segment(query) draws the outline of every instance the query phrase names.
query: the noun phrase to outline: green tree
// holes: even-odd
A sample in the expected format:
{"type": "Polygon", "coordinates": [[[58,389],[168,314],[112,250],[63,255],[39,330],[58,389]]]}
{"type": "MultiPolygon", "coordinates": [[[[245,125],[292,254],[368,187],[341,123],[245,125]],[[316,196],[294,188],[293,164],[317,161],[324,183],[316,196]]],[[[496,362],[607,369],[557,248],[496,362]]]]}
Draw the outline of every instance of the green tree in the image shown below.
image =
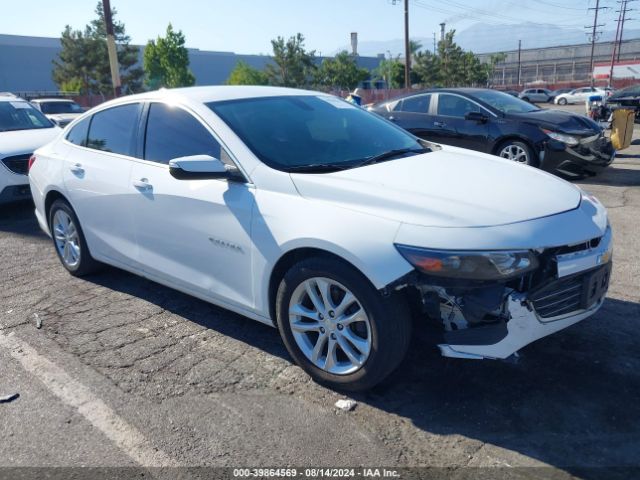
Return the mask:
{"type": "Polygon", "coordinates": [[[61,36],[61,50],[58,54],[58,58],[53,60],[54,67],[52,73],[53,80],[63,91],[71,81],[80,86],[78,91],[83,94],[94,93],[100,93],[99,81],[95,66],[98,62],[97,55],[98,46],[96,40],[90,37],[87,27],[84,32],[72,29],[68,24],[61,36]]]}
{"type": "Polygon", "coordinates": [[[316,72],[316,83],[321,86],[352,90],[362,81],[369,77],[369,72],[367,69],[358,67],[355,58],[346,51],[342,51],[333,58],[325,58],[316,72]]]}
{"type": "Polygon", "coordinates": [[[291,87],[303,87],[308,86],[313,78],[316,69],[315,62],[315,51],[307,51],[304,46],[304,36],[300,33],[286,40],[282,37],[278,37],[271,41],[273,50],[273,63],[266,66],[266,73],[271,85],[291,87]]]}
{"type": "Polygon", "coordinates": [[[417,82],[424,86],[440,86],[444,87],[485,85],[487,81],[487,68],[471,51],[465,51],[454,42],[455,30],[450,30],[438,44],[438,54],[434,55],[429,52],[420,52],[416,54],[413,69],[417,78],[417,82]]]}
{"type": "Polygon", "coordinates": [[[236,64],[234,68],[226,82],[229,85],[267,85],[269,81],[268,77],[263,71],[259,70],[240,60],[236,64]]]}
{"type": "Polygon", "coordinates": [[[416,75],[418,83],[426,87],[439,86],[441,80],[439,68],[440,68],[440,63],[438,57],[429,51],[424,51],[416,53],[413,65],[413,71],[416,75]]]}
{"type": "Polygon", "coordinates": [[[396,58],[384,59],[380,62],[377,68],[373,72],[375,79],[381,79],[385,81],[390,88],[396,89],[403,88],[405,84],[404,79],[405,78],[404,65],[400,60],[398,55],[396,58]]]}
{"type": "Polygon", "coordinates": [[[156,40],[150,40],[145,47],[143,58],[144,69],[146,77],[145,84],[152,89],[163,87],[173,88],[178,87],[191,86],[195,84],[195,77],[189,69],[189,55],[185,45],[185,37],[181,31],[175,31],[170,23],[164,37],[158,36],[156,40]]]}
{"type": "MultiPolygon", "coordinates": [[[[98,1],[95,11],[97,17],[88,24],[83,31],[73,29],[67,25],[61,36],[61,50],[57,59],[53,60],[54,66],[52,74],[54,80],[60,88],[73,80],[82,84],[82,93],[89,94],[100,94],[111,93],[113,89],[110,70],[106,39],[106,31],[102,1],[98,1]]],[[[117,47],[119,68],[123,92],[135,92],[140,90],[142,86],[143,70],[137,66],[139,51],[137,47],[130,45],[130,38],[126,33],[124,24],[116,20],[117,11],[112,8],[114,35],[117,47]]]]}

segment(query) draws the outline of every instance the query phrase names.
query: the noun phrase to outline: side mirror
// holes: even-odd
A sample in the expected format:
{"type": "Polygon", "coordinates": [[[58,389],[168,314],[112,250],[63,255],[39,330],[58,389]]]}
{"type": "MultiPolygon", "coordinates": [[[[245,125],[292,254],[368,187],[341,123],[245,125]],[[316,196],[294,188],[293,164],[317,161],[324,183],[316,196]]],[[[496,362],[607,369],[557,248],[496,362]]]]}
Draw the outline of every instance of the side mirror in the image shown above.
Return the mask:
{"type": "Polygon", "coordinates": [[[465,120],[474,121],[478,123],[485,123],[488,119],[488,117],[484,114],[480,112],[470,111],[472,112],[468,112],[465,116],[465,120]]]}
{"type": "Polygon", "coordinates": [[[237,169],[228,165],[217,159],[208,155],[195,155],[176,158],[169,161],[169,170],[171,175],[175,178],[181,180],[208,179],[228,179],[238,175],[237,169]]]}

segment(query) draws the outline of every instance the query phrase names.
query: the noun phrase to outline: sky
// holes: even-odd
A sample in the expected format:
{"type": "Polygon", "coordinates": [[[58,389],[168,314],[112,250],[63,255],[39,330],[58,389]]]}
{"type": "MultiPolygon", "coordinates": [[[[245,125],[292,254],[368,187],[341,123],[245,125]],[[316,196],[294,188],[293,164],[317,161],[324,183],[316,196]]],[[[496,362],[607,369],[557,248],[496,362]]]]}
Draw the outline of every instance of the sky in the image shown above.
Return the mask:
{"type": "MultiPolygon", "coordinates": [[[[259,0],[111,0],[112,7],[118,11],[116,18],[125,23],[126,29],[134,44],[142,44],[164,32],[169,21],[185,34],[187,47],[208,50],[255,54],[271,52],[270,40],[278,36],[288,37],[300,32],[305,35],[307,48],[323,55],[332,55],[340,48],[350,44],[350,32],[358,32],[360,41],[378,41],[402,38],[404,33],[403,14],[403,0],[259,0]]],[[[592,13],[586,9],[595,5],[595,0],[410,0],[410,36],[431,38],[441,22],[447,22],[447,29],[454,28],[460,31],[474,23],[488,23],[497,26],[495,35],[508,35],[508,29],[499,26],[524,22],[548,23],[581,29],[592,22],[592,13]]],[[[0,8],[0,34],[58,37],[67,24],[80,30],[93,18],[96,0],[0,0],[0,7],[5,3],[13,6],[0,8]]],[[[613,7],[601,14],[610,29],[617,6],[615,0],[601,0],[601,5],[613,7]]]]}

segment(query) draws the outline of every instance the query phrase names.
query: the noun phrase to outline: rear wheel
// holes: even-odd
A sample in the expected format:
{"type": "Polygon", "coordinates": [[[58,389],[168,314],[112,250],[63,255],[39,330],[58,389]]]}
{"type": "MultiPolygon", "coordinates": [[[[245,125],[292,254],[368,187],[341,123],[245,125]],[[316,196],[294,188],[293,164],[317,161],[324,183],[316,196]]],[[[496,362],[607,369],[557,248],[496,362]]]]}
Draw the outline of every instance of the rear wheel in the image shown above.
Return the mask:
{"type": "Polygon", "coordinates": [[[286,348],[297,363],[316,381],[334,388],[353,391],[368,389],[380,382],[398,366],[406,354],[410,339],[411,319],[405,299],[395,295],[385,297],[379,293],[361,273],[337,259],[329,258],[311,258],[300,262],[293,266],[285,276],[278,289],[276,301],[277,323],[286,348]]]}
{"type": "Polygon", "coordinates": [[[520,163],[532,166],[537,167],[539,163],[537,157],[529,145],[521,141],[513,140],[507,140],[500,145],[497,150],[498,156],[520,163]]]}
{"type": "Polygon", "coordinates": [[[82,276],[91,273],[97,269],[99,265],[90,255],[83,233],[76,215],[70,205],[65,201],[60,199],[53,202],[49,212],[49,222],[53,243],[58,257],[65,268],[74,276],[82,276]]]}

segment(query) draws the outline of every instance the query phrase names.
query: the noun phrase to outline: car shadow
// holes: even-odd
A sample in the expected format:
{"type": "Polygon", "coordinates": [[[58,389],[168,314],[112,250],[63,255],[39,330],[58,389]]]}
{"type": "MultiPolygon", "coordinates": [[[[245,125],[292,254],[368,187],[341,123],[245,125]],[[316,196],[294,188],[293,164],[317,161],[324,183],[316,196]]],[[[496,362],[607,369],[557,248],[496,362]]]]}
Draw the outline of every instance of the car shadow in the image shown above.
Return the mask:
{"type": "Polygon", "coordinates": [[[632,169],[619,167],[607,169],[597,176],[580,180],[578,183],[589,185],[600,185],[626,187],[640,186],[640,169],[632,169]]]}
{"type": "Polygon", "coordinates": [[[0,205],[0,234],[4,232],[37,237],[39,236],[43,237],[47,236],[38,227],[36,218],[34,212],[34,203],[30,200],[17,202],[0,205]]]}

